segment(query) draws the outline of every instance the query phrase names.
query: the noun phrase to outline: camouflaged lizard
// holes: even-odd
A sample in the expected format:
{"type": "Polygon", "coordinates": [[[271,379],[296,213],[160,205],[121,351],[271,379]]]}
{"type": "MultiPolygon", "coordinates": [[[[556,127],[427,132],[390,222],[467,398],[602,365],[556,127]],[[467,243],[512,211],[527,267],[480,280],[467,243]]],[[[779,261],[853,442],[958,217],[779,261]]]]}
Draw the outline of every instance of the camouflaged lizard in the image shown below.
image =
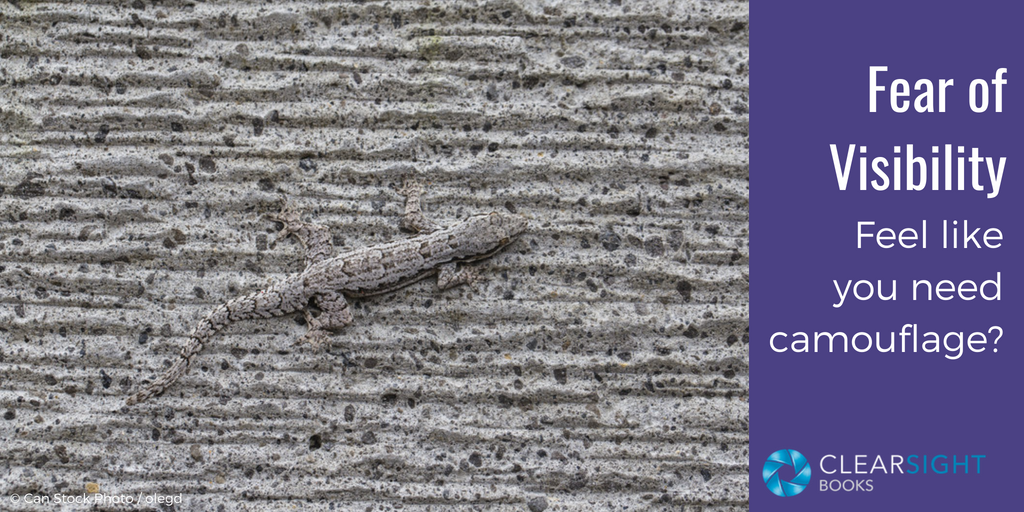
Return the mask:
{"type": "Polygon", "coordinates": [[[436,274],[438,287],[443,290],[457,285],[470,283],[477,277],[474,271],[456,265],[489,257],[513,241],[527,226],[527,220],[521,216],[495,212],[475,215],[443,229],[423,216],[420,203],[421,185],[408,181],[400,192],[406,199],[402,228],[418,233],[412,238],[350,251],[334,256],[329,232],[326,227],[302,222],[297,213],[285,207],[281,213],[269,217],[284,224],[278,238],[294,233],[305,249],[305,270],[261,291],[237,298],[217,307],[195,327],[176,361],[164,374],[127,399],[126,405],[134,405],[161,393],[187,372],[192,361],[214,334],[232,322],[251,319],[276,317],[302,310],[309,329],[300,340],[320,349],[328,342],[329,330],[344,327],[354,320],[345,297],[359,298],[390,292],[436,274]],[[311,298],[322,313],[315,317],[306,309],[311,298]]]}

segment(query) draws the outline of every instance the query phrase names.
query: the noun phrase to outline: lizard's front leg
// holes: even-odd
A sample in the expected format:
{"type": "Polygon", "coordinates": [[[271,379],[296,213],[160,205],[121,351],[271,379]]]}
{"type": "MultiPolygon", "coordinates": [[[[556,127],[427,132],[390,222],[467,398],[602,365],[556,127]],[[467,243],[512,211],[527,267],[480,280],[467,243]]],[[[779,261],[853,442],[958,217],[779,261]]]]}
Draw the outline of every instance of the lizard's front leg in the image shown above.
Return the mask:
{"type": "Polygon", "coordinates": [[[333,255],[333,247],[329,230],[326,226],[302,222],[298,212],[292,210],[286,205],[279,214],[267,216],[272,220],[283,223],[284,227],[278,234],[279,239],[294,233],[305,249],[305,264],[307,268],[311,265],[329,258],[333,255]]]}
{"type": "Polygon", "coordinates": [[[398,192],[406,197],[404,218],[401,223],[401,228],[417,233],[422,232],[433,232],[440,228],[438,225],[425,217],[422,211],[420,196],[423,192],[423,186],[409,177],[404,182],[403,188],[398,192]]]}
{"type": "Polygon", "coordinates": [[[452,262],[440,265],[437,280],[438,289],[444,290],[456,286],[464,284],[471,284],[479,280],[479,274],[475,269],[468,267],[463,267],[459,268],[456,263],[452,262]]]}
{"type": "Polygon", "coordinates": [[[329,344],[330,330],[339,329],[351,323],[353,318],[347,302],[342,294],[332,291],[315,294],[314,300],[322,313],[316,318],[306,309],[304,313],[309,331],[297,343],[309,342],[316,351],[325,347],[329,344]]]}

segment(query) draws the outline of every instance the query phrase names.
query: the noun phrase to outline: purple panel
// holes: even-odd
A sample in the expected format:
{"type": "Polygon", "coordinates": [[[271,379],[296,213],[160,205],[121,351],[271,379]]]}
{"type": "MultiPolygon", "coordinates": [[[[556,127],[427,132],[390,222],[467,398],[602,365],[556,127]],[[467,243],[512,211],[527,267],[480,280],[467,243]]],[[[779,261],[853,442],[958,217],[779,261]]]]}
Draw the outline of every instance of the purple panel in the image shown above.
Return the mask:
{"type": "MultiPolygon", "coordinates": [[[[1021,99],[1024,76],[1020,4],[1009,2],[851,2],[792,1],[751,3],[751,409],[750,498],[753,511],[974,510],[1021,509],[1018,461],[1022,460],[1020,397],[1022,369],[1021,232],[1021,99]],[[776,333],[807,332],[813,344],[814,332],[879,333],[884,347],[895,331],[897,352],[828,350],[825,343],[814,353],[775,352],[769,340],[776,333]],[[763,481],[763,466],[772,453],[782,449],[802,452],[811,466],[810,485],[796,496],[777,497],[763,481]],[[954,166],[958,146],[965,146],[965,160],[976,147],[981,156],[1006,159],[998,196],[993,197],[987,164],[981,163],[980,192],[972,189],[971,161],[966,161],[965,191],[945,190],[945,144],[953,144],[954,166]],[[913,280],[964,282],[994,280],[999,275],[1001,300],[923,299],[913,300],[913,280]],[[915,228],[919,235],[926,220],[927,247],[881,249],[872,237],[857,249],[857,222],[875,221],[871,230],[915,228]],[[955,351],[923,352],[924,333],[964,332],[964,338],[977,331],[985,333],[989,342],[952,360],[955,351]],[[999,248],[943,248],[942,221],[957,222],[961,245],[965,220],[980,244],[986,229],[997,228],[1003,236],[999,248]],[[945,112],[915,112],[915,84],[919,79],[954,81],[946,91],[945,112]],[[855,158],[868,157],[868,190],[860,191],[859,160],[852,165],[846,191],[839,190],[830,144],[838,145],[840,162],[846,159],[848,145],[856,144],[855,158]],[[889,295],[896,280],[896,300],[848,298],[841,308],[833,281],[869,281],[889,295]],[[926,190],[906,191],[907,144],[927,162],[926,190]],[[896,114],[890,106],[891,81],[908,80],[910,110],[896,114]],[[982,78],[989,93],[989,111],[975,114],[969,106],[970,83],[982,78]],[[869,166],[875,157],[888,158],[888,190],[876,191],[870,185],[877,177],[869,166]],[[877,112],[869,112],[869,66],[888,66],[878,77],[877,112]],[[900,333],[905,324],[917,325],[919,352],[913,353],[910,335],[903,352],[900,333]],[[998,68],[1007,68],[1001,93],[1002,113],[995,112],[995,79],[998,68]],[[939,146],[939,190],[932,190],[932,146],[939,146]],[[901,190],[894,190],[893,160],[901,158],[901,190]],[[867,474],[839,474],[841,456],[845,470],[854,471],[860,454],[867,474]],[[842,486],[855,490],[821,491],[821,481],[842,486]],[[893,456],[903,457],[902,473],[891,474],[893,456]],[[879,454],[887,469],[869,472],[879,454]]],[[[780,481],[795,483],[796,471],[785,467],[778,471],[780,481]]],[[[862,335],[857,344],[862,350],[868,344],[862,335]]],[[[792,336],[776,344],[790,347],[792,336]]],[[[959,187],[954,167],[952,188],[959,187]]]]}

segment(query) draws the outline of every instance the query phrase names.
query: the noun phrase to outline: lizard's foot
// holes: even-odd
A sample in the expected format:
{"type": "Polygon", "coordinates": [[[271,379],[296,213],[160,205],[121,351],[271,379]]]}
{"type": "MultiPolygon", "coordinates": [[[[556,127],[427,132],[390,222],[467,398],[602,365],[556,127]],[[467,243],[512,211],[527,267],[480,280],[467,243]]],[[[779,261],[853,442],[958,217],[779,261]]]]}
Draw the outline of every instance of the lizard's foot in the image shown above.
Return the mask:
{"type": "Polygon", "coordinates": [[[293,233],[296,233],[302,227],[302,223],[300,219],[300,214],[295,210],[291,208],[290,204],[286,203],[278,214],[268,214],[267,217],[273,221],[283,223],[283,227],[276,236],[280,239],[284,238],[293,233]]]}
{"type": "Polygon", "coordinates": [[[467,269],[469,274],[465,283],[470,290],[474,293],[478,293],[480,291],[477,285],[481,285],[487,282],[490,279],[485,275],[480,273],[475,267],[471,269],[467,269]]]}
{"type": "Polygon", "coordinates": [[[303,345],[308,343],[313,351],[318,352],[324,350],[330,346],[330,334],[328,331],[321,329],[311,329],[297,341],[294,345],[303,345]]]}
{"type": "Polygon", "coordinates": [[[424,186],[412,177],[405,177],[403,180],[403,184],[401,189],[399,189],[398,193],[407,198],[414,196],[417,198],[424,193],[424,186]]]}
{"type": "Polygon", "coordinates": [[[438,288],[442,290],[461,285],[471,285],[484,280],[476,269],[471,267],[459,267],[454,263],[442,264],[437,279],[438,288]]]}

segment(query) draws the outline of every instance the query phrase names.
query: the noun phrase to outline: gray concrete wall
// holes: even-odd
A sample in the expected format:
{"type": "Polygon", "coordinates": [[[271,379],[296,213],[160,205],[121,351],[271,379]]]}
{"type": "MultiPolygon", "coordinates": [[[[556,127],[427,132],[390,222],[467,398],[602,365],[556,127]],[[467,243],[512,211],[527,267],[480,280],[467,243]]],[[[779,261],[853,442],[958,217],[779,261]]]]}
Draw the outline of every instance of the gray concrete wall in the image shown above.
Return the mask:
{"type": "MultiPolygon", "coordinates": [[[[82,494],[95,483],[101,494],[181,495],[173,510],[746,510],[748,427],[748,5],[740,1],[554,2],[240,2],[150,1],[59,3],[13,0],[0,4],[0,495],[3,510],[59,510],[10,502],[10,494],[82,494]],[[295,239],[275,240],[276,224],[265,218],[289,199],[311,219],[331,226],[339,249],[357,248],[409,235],[398,231],[401,177],[414,172],[428,185],[427,211],[442,224],[479,211],[514,210],[531,219],[531,228],[514,246],[479,266],[487,282],[442,292],[425,282],[379,298],[357,300],[353,325],[336,334],[326,354],[292,346],[304,331],[300,315],[234,324],[212,340],[190,373],[161,397],[136,407],[123,407],[125,397],[170,364],[191,328],[215,305],[301,270],[301,252],[295,239]]],[[[112,506],[102,510],[168,508],[112,506]]]]}

